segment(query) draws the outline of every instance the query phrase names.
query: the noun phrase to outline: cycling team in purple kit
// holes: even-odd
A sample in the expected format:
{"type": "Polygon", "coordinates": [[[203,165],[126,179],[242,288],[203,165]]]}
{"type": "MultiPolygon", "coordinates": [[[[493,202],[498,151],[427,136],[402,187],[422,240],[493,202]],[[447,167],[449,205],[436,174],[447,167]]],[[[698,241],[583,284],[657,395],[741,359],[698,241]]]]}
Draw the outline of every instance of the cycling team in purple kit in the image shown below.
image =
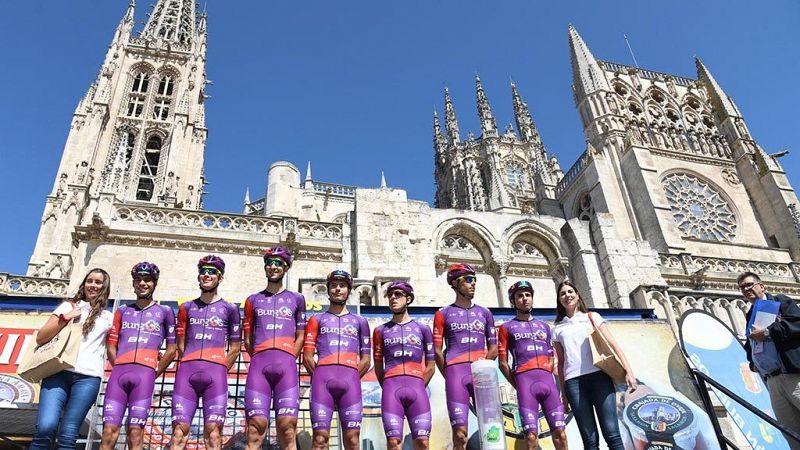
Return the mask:
{"type": "Polygon", "coordinates": [[[381,413],[388,449],[399,450],[403,445],[403,427],[407,421],[415,450],[427,449],[432,427],[432,414],[427,386],[437,366],[443,376],[454,449],[467,449],[469,406],[475,399],[470,363],[499,356],[501,372],[517,390],[523,428],[529,449],[538,448],[540,406],[548,424],[557,450],[566,449],[565,416],[560,393],[553,378],[554,356],[549,325],[531,316],[534,288],[527,280],[515,283],[507,292],[517,317],[500,325],[498,336],[491,311],[473,302],[477,278],[475,268],[468,264],[453,264],[447,270],[447,282],[455,294],[455,302],[434,312],[433,329],[409,316],[408,307],[415,299],[414,288],[406,281],[391,281],[384,292],[393,319],[375,328],[371,341],[368,320],[347,310],[347,302],[353,288],[353,276],[339,269],[326,276],[329,308],[307,319],[304,295],[286,289],[283,281],[294,260],[288,248],[278,246],[267,249],[263,256],[267,287],[245,299],[242,318],[237,304],[222,299],[217,291],[225,272],[225,261],[211,254],[197,262],[200,296],[179,306],[177,318],[172,309],[152,299],[161,272],[155,264],[141,261],[130,271],[137,302],[117,308],[108,338],[108,354],[112,369],[105,393],[101,450],[114,449],[127,410],[127,448],[141,449],[156,380],[174,360],[178,361],[172,398],[172,450],[181,450],[187,446],[191,424],[198,406],[202,404],[204,447],[219,450],[228,401],[228,372],[238,357],[243,343],[250,359],[244,391],[248,450],[261,449],[272,414],[280,448],[294,449],[300,404],[298,356],[311,377],[310,410],[313,449],[327,449],[334,411],[338,414],[345,449],[359,449],[362,414],[361,379],[370,368],[370,352],[374,359],[374,372],[382,388],[381,413]]]}

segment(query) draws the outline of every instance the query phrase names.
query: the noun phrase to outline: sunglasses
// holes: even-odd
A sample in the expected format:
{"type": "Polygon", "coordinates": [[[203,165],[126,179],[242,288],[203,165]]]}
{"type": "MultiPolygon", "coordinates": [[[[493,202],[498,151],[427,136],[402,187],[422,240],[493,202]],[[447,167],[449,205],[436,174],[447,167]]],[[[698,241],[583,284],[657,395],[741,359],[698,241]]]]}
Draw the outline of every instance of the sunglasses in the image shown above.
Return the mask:
{"type": "Polygon", "coordinates": [[[408,297],[407,293],[401,290],[395,290],[393,291],[388,293],[387,296],[389,298],[395,298],[408,297]]]}
{"type": "Polygon", "coordinates": [[[278,258],[268,258],[264,265],[267,267],[284,267],[285,263],[282,259],[278,258]]]}
{"type": "Polygon", "coordinates": [[[477,279],[476,276],[472,275],[464,275],[466,276],[461,276],[456,279],[459,284],[463,281],[467,283],[472,284],[476,283],[477,279]]]}
{"type": "Polygon", "coordinates": [[[202,275],[217,275],[221,273],[218,269],[211,267],[204,267],[199,270],[199,274],[202,275]]]}

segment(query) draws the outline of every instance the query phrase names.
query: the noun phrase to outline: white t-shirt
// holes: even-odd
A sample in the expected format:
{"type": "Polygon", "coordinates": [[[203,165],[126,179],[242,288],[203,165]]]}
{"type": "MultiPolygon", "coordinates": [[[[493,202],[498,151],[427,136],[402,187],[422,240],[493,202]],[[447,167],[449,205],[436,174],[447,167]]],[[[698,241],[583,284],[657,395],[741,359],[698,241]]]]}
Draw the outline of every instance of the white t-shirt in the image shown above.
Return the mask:
{"type": "MultiPolygon", "coordinates": [[[[552,333],[552,340],[561,344],[564,350],[564,381],[601,370],[593,365],[593,361],[589,337],[593,329],[591,321],[586,313],[576,312],[572,318],[566,317],[554,325],[552,333]]],[[[604,320],[598,313],[592,312],[592,318],[597,327],[601,326],[604,320]]]]}
{"type": "MultiPolygon", "coordinates": [[[[76,365],[71,371],[85,375],[101,377],[103,376],[106,357],[106,336],[113,323],[113,314],[107,310],[103,310],[96,318],[93,328],[86,336],[82,335],[76,365]]],[[[91,311],[91,306],[88,302],[81,300],[76,304],[81,310],[81,315],[78,323],[83,325],[91,311]]],[[[66,301],[60,304],[52,313],[58,316],[69,313],[73,307],[70,302],[66,301]]]]}

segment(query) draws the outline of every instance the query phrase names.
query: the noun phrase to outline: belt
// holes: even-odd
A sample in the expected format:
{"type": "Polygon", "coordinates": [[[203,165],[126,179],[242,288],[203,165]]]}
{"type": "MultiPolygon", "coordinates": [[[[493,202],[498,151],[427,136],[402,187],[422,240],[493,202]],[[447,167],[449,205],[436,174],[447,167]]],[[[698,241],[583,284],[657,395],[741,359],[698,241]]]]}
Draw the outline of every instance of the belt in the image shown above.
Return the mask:
{"type": "Polygon", "coordinates": [[[783,374],[783,373],[780,369],[776,369],[776,370],[764,375],[764,379],[767,380],[770,378],[783,374]]]}

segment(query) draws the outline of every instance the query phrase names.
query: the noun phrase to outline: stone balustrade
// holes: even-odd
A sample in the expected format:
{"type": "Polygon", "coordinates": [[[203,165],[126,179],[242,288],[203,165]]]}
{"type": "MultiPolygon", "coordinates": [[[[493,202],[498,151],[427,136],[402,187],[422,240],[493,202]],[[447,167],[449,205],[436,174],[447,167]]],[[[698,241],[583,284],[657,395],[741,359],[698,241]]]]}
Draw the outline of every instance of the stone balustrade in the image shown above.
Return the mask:
{"type": "Polygon", "coordinates": [[[67,297],[68,279],[57,279],[16,275],[5,273],[0,273],[0,295],[29,296],[58,297],[67,297]]]}
{"type": "Polygon", "coordinates": [[[685,254],[660,254],[659,259],[663,269],[667,272],[676,272],[686,274],[691,274],[703,268],[708,272],[713,272],[737,275],[747,271],[756,273],[763,277],[800,282],[796,273],[792,269],[792,264],[775,263],[759,261],[727,259],[721,258],[698,257],[685,254]]]}
{"type": "Polygon", "coordinates": [[[573,165],[565,174],[555,187],[555,194],[559,195],[569,187],[572,183],[589,163],[592,159],[591,148],[587,148],[581,155],[573,165]]]}

